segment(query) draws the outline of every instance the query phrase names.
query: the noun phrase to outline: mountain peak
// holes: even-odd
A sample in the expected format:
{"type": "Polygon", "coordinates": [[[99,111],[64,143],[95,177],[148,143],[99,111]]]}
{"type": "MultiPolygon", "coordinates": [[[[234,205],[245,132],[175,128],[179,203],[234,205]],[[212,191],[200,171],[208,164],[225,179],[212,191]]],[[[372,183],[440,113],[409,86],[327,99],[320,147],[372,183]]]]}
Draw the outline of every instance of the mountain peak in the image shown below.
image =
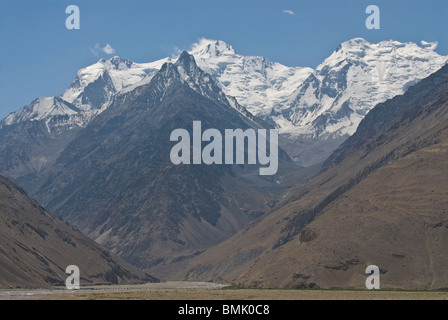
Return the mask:
{"type": "Polygon", "coordinates": [[[213,40],[204,38],[200,38],[198,42],[192,45],[192,49],[188,53],[195,55],[197,54],[203,56],[209,56],[209,57],[225,55],[234,55],[235,52],[232,46],[220,40],[213,40]]]}
{"type": "Polygon", "coordinates": [[[77,108],[66,101],[58,97],[40,97],[30,102],[32,103],[24,107],[18,111],[10,114],[1,121],[5,124],[9,125],[26,121],[47,120],[55,116],[69,115],[73,115],[77,113],[77,108]]]}
{"type": "Polygon", "coordinates": [[[99,59],[97,63],[92,65],[86,68],[92,67],[97,69],[106,70],[125,70],[130,68],[134,64],[131,60],[119,57],[120,56],[115,56],[107,60],[103,58],[99,59]]]}
{"type": "Polygon", "coordinates": [[[349,49],[356,47],[356,48],[363,47],[370,45],[370,43],[363,38],[357,37],[359,38],[354,38],[347,41],[342,42],[336,49],[335,52],[346,52],[351,50],[349,49]]]}
{"type": "Polygon", "coordinates": [[[194,57],[187,52],[185,51],[184,50],[176,62],[175,64],[178,68],[178,66],[182,66],[184,69],[189,70],[197,67],[196,61],[195,61],[194,57]]]}
{"type": "Polygon", "coordinates": [[[344,42],[343,43],[343,44],[358,45],[362,45],[369,44],[371,43],[361,37],[358,37],[351,39],[344,42]]]}
{"type": "Polygon", "coordinates": [[[376,43],[372,43],[362,38],[359,37],[351,39],[340,44],[334,52],[348,53],[352,53],[356,52],[360,50],[375,49],[379,50],[384,49],[390,49],[407,48],[412,51],[419,50],[422,48],[428,49],[434,51],[438,45],[437,41],[433,42],[429,42],[422,40],[419,44],[412,42],[402,42],[395,40],[386,40],[376,43]]]}
{"type": "Polygon", "coordinates": [[[116,69],[126,69],[131,67],[133,63],[133,62],[127,59],[116,56],[115,56],[106,61],[116,69]]]}

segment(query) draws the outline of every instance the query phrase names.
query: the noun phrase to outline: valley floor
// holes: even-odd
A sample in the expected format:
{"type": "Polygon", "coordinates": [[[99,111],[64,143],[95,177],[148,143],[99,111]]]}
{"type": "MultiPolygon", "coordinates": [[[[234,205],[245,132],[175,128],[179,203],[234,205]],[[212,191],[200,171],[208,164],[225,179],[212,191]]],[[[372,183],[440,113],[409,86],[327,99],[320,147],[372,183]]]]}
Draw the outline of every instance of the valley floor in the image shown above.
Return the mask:
{"type": "Polygon", "coordinates": [[[162,283],[150,283],[143,285],[101,286],[83,287],[79,290],[71,291],[63,289],[42,290],[0,290],[0,300],[105,300],[175,300],[448,300],[448,292],[424,291],[397,291],[381,290],[377,291],[359,290],[301,290],[279,289],[241,289],[216,283],[202,282],[169,281],[162,283]]]}

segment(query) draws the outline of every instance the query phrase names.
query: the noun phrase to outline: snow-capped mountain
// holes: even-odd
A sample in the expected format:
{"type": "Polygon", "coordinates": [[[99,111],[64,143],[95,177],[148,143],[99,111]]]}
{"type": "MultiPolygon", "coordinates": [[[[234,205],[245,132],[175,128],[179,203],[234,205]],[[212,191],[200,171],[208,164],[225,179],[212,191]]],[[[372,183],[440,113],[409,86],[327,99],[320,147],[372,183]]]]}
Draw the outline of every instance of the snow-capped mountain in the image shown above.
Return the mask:
{"type": "Polygon", "coordinates": [[[67,89],[64,93],[57,97],[50,97],[38,98],[28,105],[16,112],[9,114],[0,124],[7,125],[16,124],[25,121],[45,121],[49,132],[53,131],[57,128],[63,128],[70,129],[80,127],[85,127],[89,122],[106,108],[114,95],[121,91],[133,89],[137,83],[149,82],[151,78],[155,75],[164,63],[172,59],[167,58],[148,63],[137,63],[116,56],[108,60],[101,59],[96,63],[78,71],[75,80],[67,89]]]}
{"type": "MultiPolygon", "coordinates": [[[[42,180],[31,194],[44,205],[60,215],[97,241],[120,255],[126,260],[143,268],[158,268],[158,272],[170,267],[171,263],[188,257],[229,237],[268,210],[267,201],[271,199],[271,192],[282,190],[282,186],[276,181],[279,177],[259,177],[257,166],[201,166],[173,165],[170,159],[171,148],[174,144],[170,142],[171,133],[178,128],[191,128],[193,120],[201,120],[203,127],[220,129],[230,128],[255,129],[259,126],[235,109],[209,75],[197,67],[194,58],[184,51],[175,63],[165,63],[147,85],[138,86],[132,91],[116,95],[107,109],[92,120],[65,148],[42,176],[42,180]]],[[[289,158],[280,156],[283,152],[279,149],[279,170],[290,170],[295,166],[289,158]]]]}
{"type": "MultiPolygon", "coordinates": [[[[319,140],[338,139],[338,143],[353,133],[364,116],[377,104],[404,92],[412,85],[438,70],[446,63],[447,59],[434,51],[438,44],[421,41],[421,45],[387,40],[373,45],[360,37],[343,43],[317,69],[285,66],[257,56],[241,56],[231,46],[222,41],[201,39],[191,47],[190,53],[204,73],[192,80],[184,77],[186,82],[207,84],[212,78],[232,105],[247,116],[247,110],[277,126],[281,134],[291,139],[315,139],[319,140]]],[[[0,126],[14,124],[29,120],[44,120],[49,132],[63,128],[68,129],[85,127],[90,121],[107,108],[114,97],[131,91],[142,85],[148,84],[164,63],[172,61],[169,57],[151,63],[137,63],[117,57],[107,60],[101,59],[96,63],[78,71],[76,78],[66,91],[56,98],[40,98],[18,111],[9,115],[0,122],[0,126]]],[[[333,144],[318,156],[323,160],[328,154],[328,149],[335,148],[333,144]]]]}
{"type": "Polygon", "coordinates": [[[149,63],[137,63],[116,56],[108,60],[101,59],[97,63],[87,67],[78,71],[76,79],[66,91],[61,96],[61,98],[80,107],[82,110],[86,109],[97,108],[107,101],[116,93],[141,81],[146,78],[150,79],[161,67],[166,62],[171,60],[168,58],[149,63]]]}
{"type": "Polygon", "coordinates": [[[26,106],[18,111],[10,114],[3,120],[4,124],[9,125],[20,122],[29,120],[33,121],[40,120],[48,120],[55,117],[60,116],[70,116],[78,114],[79,110],[75,106],[60,98],[56,97],[47,97],[45,98],[38,98],[33,101],[30,105],[26,106]]]}
{"type": "Polygon", "coordinates": [[[437,47],[437,43],[429,43],[422,41],[422,46],[412,43],[401,43],[397,41],[385,41],[375,44],[370,43],[360,37],[341,44],[332,55],[328,58],[302,83],[290,98],[288,103],[275,106],[272,111],[271,118],[280,126],[280,132],[298,135],[325,138],[329,136],[341,136],[352,135],[363,118],[376,104],[383,102],[397,95],[403,94],[408,88],[441,68],[447,61],[447,57],[438,54],[433,50],[437,47]]]}
{"type": "Polygon", "coordinates": [[[200,39],[198,43],[194,44],[189,52],[195,59],[199,67],[211,75],[217,82],[226,95],[235,97],[239,103],[254,115],[267,114],[271,111],[272,107],[284,102],[313,71],[311,68],[293,67],[288,67],[259,56],[244,56],[236,54],[234,48],[222,41],[204,39],[200,39]]]}

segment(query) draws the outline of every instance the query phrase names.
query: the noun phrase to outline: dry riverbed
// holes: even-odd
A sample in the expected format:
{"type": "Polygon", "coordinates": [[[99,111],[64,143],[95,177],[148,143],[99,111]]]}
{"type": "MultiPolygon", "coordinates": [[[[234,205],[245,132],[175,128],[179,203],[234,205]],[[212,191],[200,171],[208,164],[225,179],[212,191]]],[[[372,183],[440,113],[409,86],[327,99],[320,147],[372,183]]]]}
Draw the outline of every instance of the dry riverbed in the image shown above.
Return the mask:
{"type": "Polygon", "coordinates": [[[129,300],[244,300],[368,300],[448,300],[448,292],[418,291],[387,291],[349,290],[299,290],[277,289],[244,289],[234,288],[221,284],[206,282],[169,281],[160,283],[150,283],[142,285],[101,286],[83,287],[79,290],[70,291],[65,289],[37,290],[0,290],[0,300],[97,300],[106,299],[129,300]]]}

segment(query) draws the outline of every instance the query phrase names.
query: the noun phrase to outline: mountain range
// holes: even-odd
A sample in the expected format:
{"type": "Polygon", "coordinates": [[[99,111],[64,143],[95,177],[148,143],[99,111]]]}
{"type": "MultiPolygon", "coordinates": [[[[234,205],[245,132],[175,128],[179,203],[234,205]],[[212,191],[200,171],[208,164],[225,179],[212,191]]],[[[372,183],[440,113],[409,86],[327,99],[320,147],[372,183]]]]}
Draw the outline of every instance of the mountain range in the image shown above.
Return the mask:
{"type": "Polygon", "coordinates": [[[44,175],[33,196],[46,207],[57,213],[90,237],[134,265],[147,270],[159,266],[166,270],[172,260],[181,260],[198,254],[210,246],[228,238],[250,222],[268,210],[272,194],[284,188],[278,181],[286,171],[299,169],[280,149],[279,172],[276,176],[260,176],[256,165],[174,165],[170,159],[170,150],[176,144],[170,141],[170,136],[174,129],[183,128],[191,131],[193,121],[200,119],[203,128],[215,128],[223,132],[227,128],[256,129],[261,128],[260,124],[245,116],[235,100],[226,96],[206,73],[198,68],[193,57],[185,51],[175,63],[166,62],[149,82],[114,98],[108,108],[96,117],[71,141],[44,175]]]}
{"type": "MultiPolygon", "coordinates": [[[[375,44],[357,38],[341,44],[331,56],[315,69],[284,66],[261,57],[239,56],[231,46],[221,41],[202,39],[177,58],[167,58],[149,63],[137,63],[118,57],[100,61],[79,71],[75,80],[65,92],[58,97],[40,98],[0,121],[0,172],[22,187],[41,204],[126,261],[158,277],[180,277],[222,280],[254,286],[269,286],[277,283],[282,286],[329,287],[325,273],[291,273],[287,249],[299,238],[300,243],[309,243],[322,232],[308,227],[325,216],[337,235],[345,229],[332,220],[333,214],[323,214],[334,201],[358,186],[387,159],[397,160],[414,138],[430,134],[437,124],[421,119],[419,111],[413,111],[412,139],[405,141],[395,139],[396,129],[404,130],[399,122],[406,110],[416,108],[415,101],[425,102],[423,109],[433,112],[426,100],[417,100],[423,95],[437,95],[432,90],[443,88],[443,72],[419,82],[445,65],[448,59],[434,52],[436,45],[385,41],[375,44]],[[259,176],[257,165],[174,165],[170,160],[170,132],[179,128],[190,130],[194,120],[201,120],[203,128],[280,129],[279,170],[275,176],[259,176]],[[284,262],[285,275],[292,276],[281,281],[273,274],[276,260],[284,262]],[[392,141],[382,146],[384,139],[392,141]],[[320,169],[321,173],[309,180],[320,169]]],[[[341,253],[323,264],[324,270],[339,270],[335,263],[348,256],[341,253]]],[[[347,262],[341,268],[346,271],[359,264],[347,262]]],[[[364,263],[368,257],[358,254],[355,259],[364,263]]]]}
{"type": "MultiPolygon", "coordinates": [[[[397,41],[383,41],[373,45],[361,38],[356,38],[343,43],[324,61],[314,70],[308,67],[288,67],[259,56],[243,56],[236,53],[232,46],[222,41],[201,39],[188,51],[195,59],[198,66],[212,77],[216,84],[227,96],[235,97],[239,104],[252,114],[274,125],[285,138],[281,145],[299,165],[308,166],[326,159],[334,149],[355,131],[361,119],[377,104],[404,92],[412,85],[441,68],[448,59],[435,53],[436,43],[422,42],[422,46],[412,43],[401,43],[397,41]]],[[[40,121],[52,137],[62,133],[65,146],[67,142],[67,133],[60,131],[75,130],[84,127],[100,113],[107,109],[114,97],[148,83],[165,62],[172,62],[177,59],[165,58],[151,63],[136,63],[120,57],[114,57],[108,60],[101,59],[97,63],[78,71],[76,79],[59,97],[39,98],[18,111],[10,114],[0,122],[0,128],[30,121],[40,121]]],[[[15,179],[17,175],[13,168],[3,168],[1,172],[6,172],[15,179]]],[[[53,159],[49,157],[46,161],[50,164],[53,159]]],[[[38,158],[42,160],[43,154],[38,154],[38,158]]]]}

